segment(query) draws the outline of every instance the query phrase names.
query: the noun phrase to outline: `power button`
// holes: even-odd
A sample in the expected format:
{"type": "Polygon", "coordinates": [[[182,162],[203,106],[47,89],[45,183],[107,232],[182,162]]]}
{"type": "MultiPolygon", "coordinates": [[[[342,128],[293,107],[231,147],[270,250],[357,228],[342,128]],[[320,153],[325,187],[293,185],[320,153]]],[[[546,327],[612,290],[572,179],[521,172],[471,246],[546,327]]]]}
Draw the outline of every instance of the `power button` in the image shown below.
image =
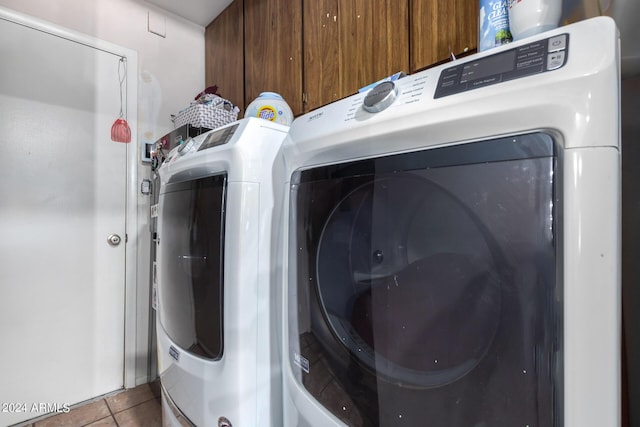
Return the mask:
{"type": "Polygon", "coordinates": [[[549,38],[548,43],[548,53],[555,52],[566,49],[567,40],[567,36],[566,34],[562,34],[554,37],[549,38]]]}

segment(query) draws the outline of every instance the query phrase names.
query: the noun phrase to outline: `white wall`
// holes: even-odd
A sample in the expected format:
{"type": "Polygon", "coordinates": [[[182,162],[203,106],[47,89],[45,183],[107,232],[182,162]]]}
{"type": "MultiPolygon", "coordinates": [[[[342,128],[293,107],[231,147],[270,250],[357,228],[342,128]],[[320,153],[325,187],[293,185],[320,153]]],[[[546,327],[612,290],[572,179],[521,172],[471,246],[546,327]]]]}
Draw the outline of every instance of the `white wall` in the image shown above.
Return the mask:
{"type": "Polygon", "coordinates": [[[162,10],[150,4],[139,1],[126,0],[0,0],[1,6],[45,20],[69,29],[75,30],[130,49],[137,50],[138,54],[140,76],[139,87],[139,135],[141,140],[153,141],[172,129],[170,115],[189,105],[194,96],[204,89],[204,28],[162,10]],[[147,32],[149,10],[161,21],[166,19],[166,38],[147,32]]]}
{"type": "MultiPolygon", "coordinates": [[[[204,45],[204,28],[140,0],[0,0],[0,6],[133,50],[138,52],[138,143],[153,142],[174,128],[169,116],[187,107],[196,94],[203,90],[205,82],[204,45]],[[150,12],[154,23],[164,29],[166,36],[161,37],[148,31],[148,21],[150,12]]],[[[137,238],[137,291],[135,337],[135,357],[135,384],[129,379],[125,387],[132,387],[154,378],[147,378],[149,334],[150,329],[148,300],[149,288],[150,238],[148,225],[149,197],[138,194],[138,236],[128,235],[129,239],[137,238]]],[[[150,176],[150,167],[138,162],[138,182],[150,176]]]]}

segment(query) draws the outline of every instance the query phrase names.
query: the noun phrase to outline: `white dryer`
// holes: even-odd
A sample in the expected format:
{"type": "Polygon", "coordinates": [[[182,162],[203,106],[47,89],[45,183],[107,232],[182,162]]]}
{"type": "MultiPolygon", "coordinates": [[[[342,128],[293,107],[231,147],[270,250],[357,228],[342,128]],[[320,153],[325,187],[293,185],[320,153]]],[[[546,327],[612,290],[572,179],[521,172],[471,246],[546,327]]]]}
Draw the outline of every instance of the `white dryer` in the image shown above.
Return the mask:
{"type": "Polygon", "coordinates": [[[282,207],[283,163],[280,150],[289,127],[250,117],[188,140],[171,152],[159,171],[161,181],[158,211],[157,294],[158,363],[163,393],[164,425],[231,426],[282,426],[282,409],[280,352],[281,340],[277,338],[276,314],[271,303],[275,300],[273,247],[274,243],[274,216],[282,207]]]}
{"type": "Polygon", "coordinates": [[[541,427],[564,426],[596,427],[620,425],[620,222],[619,38],[613,19],[595,18],[417,73],[321,108],[295,120],[284,146],[287,177],[284,253],[284,426],[417,426],[478,427],[501,426],[541,427]]]}

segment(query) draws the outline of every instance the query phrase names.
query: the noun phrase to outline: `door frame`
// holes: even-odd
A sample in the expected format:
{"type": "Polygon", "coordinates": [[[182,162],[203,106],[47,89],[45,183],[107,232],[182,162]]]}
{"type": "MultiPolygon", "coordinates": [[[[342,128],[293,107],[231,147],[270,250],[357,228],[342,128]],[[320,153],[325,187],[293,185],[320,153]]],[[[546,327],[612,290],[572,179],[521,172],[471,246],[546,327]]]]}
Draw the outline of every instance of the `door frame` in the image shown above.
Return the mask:
{"type": "Polygon", "coordinates": [[[125,241],[124,314],[124,345],[123,360],[124,364],[123,381],[124,388],[131,388],[136,386],[136,360],[138,356],[146,359],[149,349],[136,349],[136,338],[137,332],[146,333],[136,330],[136,315],[139,303],[147,305],[148,301],[138,301],[137,294],[138,211],[137,207],[138,155],[137,114],[138,102],[137,98],[138,86],[138,56],[137,52],[76,31],[64,28],[50,22],[15,12],[0,6],[0,19],[4,20],[36,30],[116,56],[126,58],[127,63],[126,72],[126,83],[125,102],[127,115],[126,119],[132,129],[131,142],[127,144],[126,155],[126,175],[125,230],[126,234],[125,241]]]}

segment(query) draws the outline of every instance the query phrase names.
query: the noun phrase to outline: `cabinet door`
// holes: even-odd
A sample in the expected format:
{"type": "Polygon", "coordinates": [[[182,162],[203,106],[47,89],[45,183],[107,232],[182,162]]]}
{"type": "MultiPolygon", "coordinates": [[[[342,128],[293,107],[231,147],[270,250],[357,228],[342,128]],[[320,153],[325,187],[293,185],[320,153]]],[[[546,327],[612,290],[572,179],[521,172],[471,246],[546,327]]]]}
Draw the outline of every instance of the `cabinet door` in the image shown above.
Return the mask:
{"type": "MultiPolygon", "coordinates": [[[[235,0],[213,21],[206,27],[205,36],[205,76],[206,86],[217,85],[219,94],[239,107],[243,113],[245,107],[244,100],[244,63],[243,46],[244,42],[243,27],[243,0],[235,0]]],[[[239,117],[243,116],[242,112],[239,117]]]]}
{"type": "Polygon", "coordinates": [[[410,56],[411,60],[411,73],[439,62],[447,60],[450,55],[449,48],[456,55],[476,48],[478,35],[478,12],[479,8],[477,0],[451,0],[445,1],[423,0],[410,0],[411,16],[410,56]]]}
{"type": "Polygon", "coordinates": [[[409,58],[407,47],[409,39],[408,25],[409,21],[408,0],[350,0],[348,1],[339,1],[339,11],[341,30],[341,54],[343,87],[347,95],[357,92],[362,87],[400,71],[408,72],[409,58]]]}
{"type": "Polygon", "coordinates": [[[295,116],[303,112],[302,99],[302,8],[299,1],[281,0],[244,0],[244,17],[245,39],[244,43],[245,61],[245,105],[247,105],[262,92],[268,91],[280,93],[291,108],[295,116]]]}
{"type": "Polygon", "coordinates": [[[306,112],[331,102],[342,97],[341,75],[339,26],[337,22],[338,0],[303,0],[304,30],[303,34],[304,54],[304,88],[305,100],[304,111],[306,112]]]}
{"type": "Polygon", "coordinates": [[[355,93],[360,88],[399,71],[408,71],[408,0],[303,0],[304,39],[304,76],[306,101],[305,112],[355,93]]]}

